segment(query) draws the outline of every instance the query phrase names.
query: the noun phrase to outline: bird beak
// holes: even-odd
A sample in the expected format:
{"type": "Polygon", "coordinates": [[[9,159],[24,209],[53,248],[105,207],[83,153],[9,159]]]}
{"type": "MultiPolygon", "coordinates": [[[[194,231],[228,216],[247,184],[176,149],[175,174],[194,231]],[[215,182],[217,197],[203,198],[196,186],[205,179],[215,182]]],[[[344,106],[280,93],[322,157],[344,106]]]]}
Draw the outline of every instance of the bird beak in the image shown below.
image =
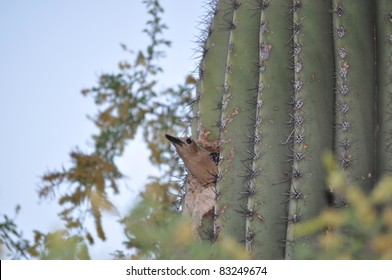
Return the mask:
{"type": "Polygon", "coordinates": [[[181,146],[185,143],[184,142],[180,140],[180,139],[167,134],[165,134],[165,136],[172,144],[176,146],[177,145],[181,146]]]}

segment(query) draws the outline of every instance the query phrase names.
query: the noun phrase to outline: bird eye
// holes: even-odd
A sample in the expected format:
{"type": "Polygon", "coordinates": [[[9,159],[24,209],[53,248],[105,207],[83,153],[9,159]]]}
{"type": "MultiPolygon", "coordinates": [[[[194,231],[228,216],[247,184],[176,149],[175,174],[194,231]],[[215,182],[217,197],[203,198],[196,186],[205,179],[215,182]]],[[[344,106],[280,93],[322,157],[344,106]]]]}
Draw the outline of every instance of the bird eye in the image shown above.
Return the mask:
{"type": "Polygon", "coordinates": [[[193,141],[189,138],[186,139],[187,144],[191,144],[192,142],[193,141]]]}

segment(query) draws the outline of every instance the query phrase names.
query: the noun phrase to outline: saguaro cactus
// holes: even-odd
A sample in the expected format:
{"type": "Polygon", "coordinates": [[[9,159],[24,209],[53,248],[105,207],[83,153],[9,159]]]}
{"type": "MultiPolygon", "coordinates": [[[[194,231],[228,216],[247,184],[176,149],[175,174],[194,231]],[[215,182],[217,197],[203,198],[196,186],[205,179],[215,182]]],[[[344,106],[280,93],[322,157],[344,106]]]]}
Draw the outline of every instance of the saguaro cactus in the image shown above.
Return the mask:
{"type": "MultiPolygon", "coordinates": [[[[203,131],[210,141],[220,141],[219,177],[216,184],[215,231],[213,239],[219,239],[218,234],[230,235],[244,244],[247,251],[255,258],[294,258],[298,247],[306,245],[313,240],[305,239],[298,240],[293,234],[293,224],[317,215],[328,204],[325,194],[330,191],[326,183],[321,158],[324,151],[334,150],[340,166],[352,181],[369,190],[377,178],[381,177],[391,164],[392,65],[392,1],[342,0],[284,0],[280,1],[264,0],[221,0],[212,2],[211,18],[203,44],[203,54],[200,66],[200,76],[197,88],[197,97],[193,110],[195,115],[192,127],[194,136],[203,131]]],[[[344,198],[336,198],[331,203],[343,203],[344,198]]]]}

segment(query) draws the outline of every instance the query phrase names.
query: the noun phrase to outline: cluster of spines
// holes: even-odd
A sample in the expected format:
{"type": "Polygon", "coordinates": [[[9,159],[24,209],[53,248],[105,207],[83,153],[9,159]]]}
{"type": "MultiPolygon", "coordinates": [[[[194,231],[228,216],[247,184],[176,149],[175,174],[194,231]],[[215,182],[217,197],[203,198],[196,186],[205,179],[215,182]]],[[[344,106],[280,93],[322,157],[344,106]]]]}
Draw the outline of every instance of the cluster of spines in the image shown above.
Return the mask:
{"type": "Polygon", "coordinates": [[[292,46],[292,61],[293,65],[292,70],[293,75],[292,82],[292,96],[291,109],[289,113],[290,119],[288,123],[291,131],[285,143],[291,145],[292,152],[289,156],[289,160],[292,167],[292,172],[284,174],[291,183],[291,188],[285,194],[288,205],[287,211],[288,215],[281,217],[287,225],[286,246],[286,256],[288,245],[291,245],[294,238],[289,232],[293,224],[299,222],[302,216],[299,212],[299,200],[303,198],[300,182],[304,174],[304,170],[302,169],[301,162],[305,157],[304,142],[305,144],[305,113],[303,109],[306,97],[303,90],[304,86],[303,70],[304,68],[302,55],[303,47],[301,40],[301,31],[303,20],[299,14],[302,8],[302,1],[293,1],[289,15],[291,15],[291,29],[292,35],[288,43],[292,46]]]}
{"type": "MultiPolygon", "coordinates": [[[[251,117],[249,139],[252,146],[251,150],[247,153],[251,156],[246,162],[250,161],[250,165],[247,166],[246,171],[247,175],[243,185],[244,189],[241,193],[246,194],[246,205],[241,208],[245,209],[250,215],[246,216],[246,229],[244,242],[247,253],[254,256],[258,254],[253,249],[256,236],[262,234],[260,231],[256,232],[253,218],[256,213],[255,208],[258,208],[257,197],[254,195],[261,196],[258,192],[258,185],[256,182],[256,177],[262,173],[260,162],[264,152],[262,149],[262,132],[263,116],[262,112],[264,103],[263,96],[263,92],[265,89],[265,85],[262,77],[267,67],[267,61],[269,60],[271,49],[271,45],[265,40],[266,36],[265,35],[268,31],[268,20],[263,16],[270,5],[269,0],[261,0],[256,3],[254,16],[258,16],[260,20],[259,28],[258,59],[254,62],[255,66],[255,71],[258,77],[258,81],[250,90],[254,107],[254,116],[251,117]]],[[[255,222],[257,223],[265,221],[259,219],[255,222]]],[[[263,214],[257,213],[260,218],[263,214]]]]}
{"type": "Polygon", "coordinates": [[[247,151],[249,158],[245,160],[247,164],[242,198],[247,198],[247,204],[242,208],[253,214],[247,216],[246,221],[245,246],[248,253],[256,258],[282,258],[284,254],[283,248],[277,249],[278,242],[285,238],[286,225],[278,220],[285,214],[285,207],[276,209],[276,202],[281,200],[281,194],[288,191],[289,181],[274,184],[281,179],[282,170],[289,172],[290,164],[285,160],[285,156],[289,151],[287,145],[283,145],[276,139],[282,139],[289,129],[285,123],[285,117],[281,112],[287,110],[291,98],[284,94],[289,86],[290,81],[289,74],[290,70],[283,63],[290,59],[286,43],[289,36],[289,31],[281,32],[274,32],[274,30],[285,30],[285,23],[280,20],[286,16],[281,4],[272,1],[260,0],[253,5],[254,11],[252,16],[259,16],[258,45],[258,59],[252,63],[258,78],[257,82],[250,89],[254,111],[254,116],[250,117],[251,121],[249,126],[251,130],[248,139],[252,146],[251,150],[247,151]]]}
{"type": "MultiPolygon", "coordinates": [[[[246,213],[246,229],[244,242],[246,250],[249,255],[255,254],[252,249],[256,235],[257,234],[252,225],[252,222],[255,215],[261,217],[261,214],[256,213],[255,207],[257,207],[257,203],[253,199],[257,192],[256,177],[261,175],[262,171],[258,163],[264,153],[261,149],[262,133],[261,127],[264,120],[260,111],[263,109],[263,101],[262,96],[265,86],[260,78],[260,77],[266,69],[266,63],[269,57],[270,49],[271,51],[270,45],[263,41],[262,42],[263,35],[268,29],[268,21],[261,20],[260,25],[259,38],[259,54],[258,59],[255,64],[255,71],[259,76],[259,80],[257,84],[249,90],[252,97],[251,103],[252,102],[254,106],[254,116],[250,116],[250,131],[248,135],[248,139],[252,146],[251,150],[247,150],[249,158],[244,160],[245,172],[246,173],[243,185],[242,198],[246,197],[246,205],[241,207],[242,209],[241,213],[246,213]]],[[[262,0],[257,3],[258,5],[255,9],[257,15],[263,13],[269,6],[269,1],[264,1],[262,0]]]]}
{"type": "MultiPolygon", "coordinates": [[[[253,180],[260,174],[259,170],[254,169],[253,160],[259,158],[260,154],[254,153],[251,149],[255,143],[261,141],[261,136],[258,131],[251,129],[251,133],[239,135],[238,130],[242,130],[247,126],[242,124],[247,120],[247,116],[251,116],[254,123],[260,123],[260,119],[256,118],[249,114],[249,110],[253,111],[254,106],[251,103],[256,99],[247,97],[250,86],[248,81],[253,79],[252,75],[243,76],[247,81],[240,82],[238,78],[242,73],[241,67],[251,62],[242,60],[248,60],[253,54],[247,55],[238,51],[241,45],[244,41],[253,40],[245,33],[254,34],[251,30],[245,31],[245,25],[249,23],[245,15],[250,6],[246,2],[235,0],[230,0],[228,8],[223,12],[227,15],[224,24],[220,30],[230,32],[227,53],[227,57],[225,69],[225,79],[222,86],[223,94],[221,103],[223,108],[220,121],[220,138],[222,142],[221,147],[224,159],[220,167],[226,174],[227,181],[231,180],[234,185],[239,185],[243,182],[249,182],[253,180]],[[244,171],[242,174],[233,174],[232,170],[240,168],[244,171]],[[241,146],[246,146],[246,154],[241,146]],[[244,159],[249,156],[252,160],[244,159]]],[[[231,201],[231,205],[221,212],[227,212],[223,216],[230,217],[235,220],[246,228],[246,220],[252,219],[255,212],[253,209],[243,204],[244,199],[255,193],[254,189],[252,184],[247,184],[247,189],[223,187],[226,183],[216,185],[219,191],[223,194],[222,201],[218,202],[218,208],[225,208],[225,204],[231,201]]],[[[222,217],[217,223],[222,224],[222,228],[226,233],[236,235],[236,239],[249,240],[250,236],[246,238],[241,238],[240,231],[237,230],[222,217]]],[[[255,89],[250,89],[252,92],[260,90],[258,85],[255,89]]],[[[249,73],[249,68],[246,67],[245,72],[249,73]]]]}
{"type": "Polygon", "coordinates": [[[295,224],[317,215],[325,203],[322,192],[325,187],[324,178],[324,169],[321,162],[322,151],[333,148],[333,130],[331,126],[333,119],[333,78],[334,69],[333,64],[332,38],[327,37],[332,26],[331,5],[327,2],[294,0],[290,9],[291,25],[290,29],[292,33],[288,43],[291,47],[292,70],[292,92],[291,109],[289,113],[289,124],[291,128],[290,132],[283,143],[290,145],[291,152],[288,161],[292,166],[291,173],[284,173],[291,184],[290,190],[284,193],[284,202],[288,203],[287,215],[280,217],[287,225],[285,258],[295,257],[296,251],[296,245],[301,243],[294,234],[293,230],[295,224]]]}
{"type": "Polygon", "coordinates": [[[350,112],[349,98],[353,93],[351,86],[348,81],[350,70],[348,54],[343,42],[346,34],[346,27],[343,23],[343,18],[345,15],[345,8],[342,2],[338,2],[334,8],[334,17],[335,19],[334,32],[337,55],[335,56],[336,66],[336,104],[335,108],[336,124],[335,130],[337,131],[337,147],[335,147],[339,164],[341,168],[346,169],[352,168],[353,158],[351,150],[353,139],[350,138],[354,135],[350,132],[353,128],[353,120],[350,119],[349,110],[350,112]]]}
{"type": "Polygon", "coordinates": [[[372,186],[375,175],[374,139],[375,123],[374,119],[375,113],[375,82],[374,67],[375,63],[374,46],[374,39],[373,4],[369,1],[362,0],[355,3],[345,0],[333,0],[333,28],[335,59],[335,150],[338,163],[350,180],[354,180],[367,191],[372,186]]]}

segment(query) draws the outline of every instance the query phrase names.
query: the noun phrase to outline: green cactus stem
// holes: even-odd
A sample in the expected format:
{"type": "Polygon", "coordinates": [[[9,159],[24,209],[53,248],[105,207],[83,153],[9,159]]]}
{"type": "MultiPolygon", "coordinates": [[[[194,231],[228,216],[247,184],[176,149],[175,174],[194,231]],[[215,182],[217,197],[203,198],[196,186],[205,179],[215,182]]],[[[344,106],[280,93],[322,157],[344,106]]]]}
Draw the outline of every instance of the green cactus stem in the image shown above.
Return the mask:
{"type": "Polygon", "coordinates": [[[299,258],[301,250],[317,241],[314,237],[298,238],[294,235],[295,224],[314,217],[325,207],[348,205],[343,197],[329,195],[334,188],[325,184],[326,175],[321,159],[325,151],[334,151],[340,166],[351,181],[368,191],[376,179],[392,168],[392,2],[388,0],[371,1],[365,0],[284,0],[280,1],[264,0],[222,0],[213,2],[214,7],[203,50],[196,100],[194,107],[195,120],[192,129],[193,134],[210,141],[219,141],[220,155],[216,188],[217,199],[214,216],[204,221],[208,224],[210,240],[219,242],[219,235],[230,236],[241,243],[252,258],[263,259],[299,258]]]}

